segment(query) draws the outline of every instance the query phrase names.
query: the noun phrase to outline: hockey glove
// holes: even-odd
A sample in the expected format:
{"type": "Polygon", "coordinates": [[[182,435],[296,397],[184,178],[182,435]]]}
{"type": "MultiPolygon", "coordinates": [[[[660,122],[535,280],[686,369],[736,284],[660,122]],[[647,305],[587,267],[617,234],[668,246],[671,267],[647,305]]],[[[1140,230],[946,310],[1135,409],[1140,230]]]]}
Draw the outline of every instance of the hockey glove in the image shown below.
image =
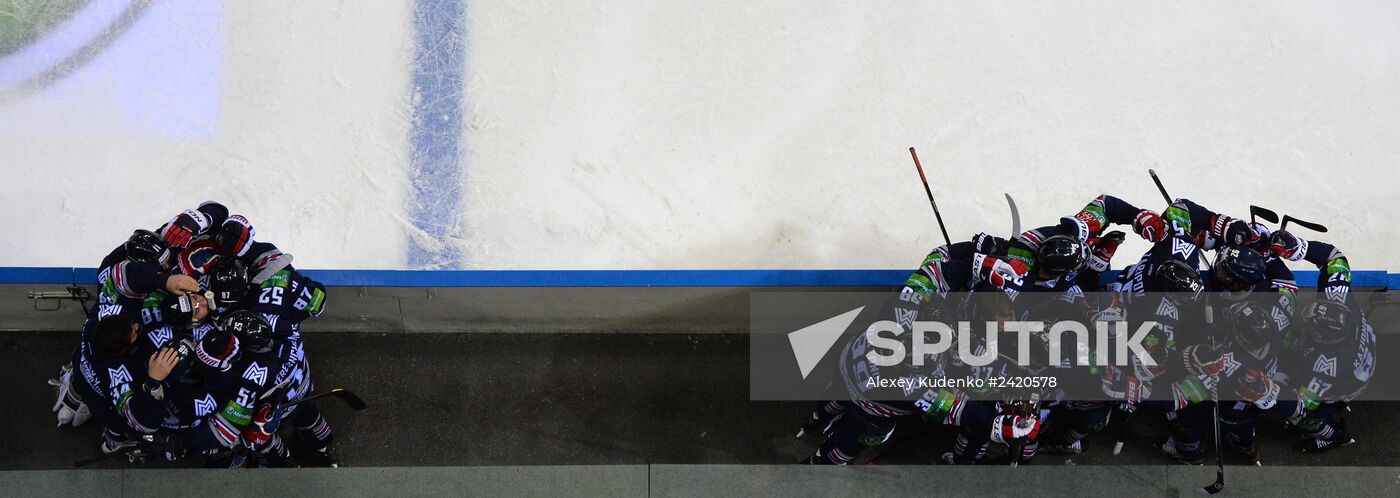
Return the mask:
{"type": "Polygon", "coordinates": [[[256,450],[261,448],[269,442],[279,429],[281,418],[280,409],[275,407],[270,403],[263,403],[258,406],[250,423],[242,432],[241,439],[245,447],[256,450]]]}
{"type": "Polygon", "coordinates": [[[1125,239],[1125,233],[1115,230],[1097,239],[1096,243],[1091,244],[1094,248],[1088,260],[1087,265],[1091,270],[1102,272],[1109,270],[1111,259],[1119,246],[1125,239]]]}
{"type": "Polygon", "coordinates": [[[1143,209],[1137,214],[1132,223],[1132,227],[1137,234],[1143,238],[1151,242],[1158,242],[1164,239],[1167,234],[1167,228],[1163,219],[1156,213],[1150,210],[1143,209]]]}
{"type": "Polygon", "coordinates": [[[1272,234],[1269,249],[1275,256],[1292,261],[1297,261],[1302,259],[1307,251],[1307,245],[1305,241],[1286,231],[1280,230],[1272,234]]]}
{"type": "Polygon", "coordinates": [[[1246,371],[1242,380],[1242,384],[1235,392],[1243,400],[1251,402],[1261,409],[1267,410],[1272,408],[1276,403],[1280,390],[1280,386],[1261,371],[1257,369],[1251,368],[1246,371]]]}
{"type": "Polygon", "coordinates": [[[1210,235],[1227,246],[1248,246],[1257,240],[1258,234],[1243,220],[1223,215],[1214,216],[1210,225],[1210,235]]]}
{"type": "Polygon", "coordinates": [[[979,233],[973,236],[971,240],[973,244],[975,253],[994,255],[998,255],[1005,254],[1009,242],[1005,239],[984,233],[979,233]]]}
{"type": "Polygon", "coordinates": [[[1225,364],[1223,356],[1220,351],[1210,350],[1199,345],[1194,345],[1184,348],[1179,355],[1186,371],[1193,376],[1216,376],[1224,369],[1225,364]]]}
{"type": "Polygon", "coordinates": [[[1024,263],[1015,259],[1006,260],[990,255],[976,254],[973,258],[975,277],[977,281],[985,281],[999,288],[1003,287],[1008,283],[1019,283],[1024,276],[1028,273],[1028,269],[1024,263]]]}
{"type": "Polygon", "coordinates": [[[1019,415],[999,415],[993,421],[990,437],[992,441],[1010,446],[1019,440],[1031,441],[1037,437],[1040,426],[1040,422],[1037,417],[1030,415],[1023,416],[1019,415]]]}
{"type": "Polygon", "coordinates": [[[215,240],[218,246],[225,255],[243,256],[251,247],[256,233],[250,222],[244,217],[240,215],[232,215],[221,226],[215,236],[215,240]]]}
{"type": "Polygon", "coordinates": [[[170,247],[183,248],[187,246],[192,238],[209,229],[210,223],[208,216],[198,210],[185,210],[167,223],[161,234],[162,238],[170,247]]]}

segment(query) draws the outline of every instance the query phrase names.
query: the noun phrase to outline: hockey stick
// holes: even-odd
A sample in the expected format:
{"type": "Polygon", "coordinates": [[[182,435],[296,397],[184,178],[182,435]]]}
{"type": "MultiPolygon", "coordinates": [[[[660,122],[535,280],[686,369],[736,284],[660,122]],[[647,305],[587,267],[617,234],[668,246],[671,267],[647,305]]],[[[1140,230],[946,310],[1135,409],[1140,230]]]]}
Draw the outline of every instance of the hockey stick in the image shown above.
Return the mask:
{"type": "Polygon", "coordinates": [[[345,402],[353,411],[361,411],[367,408],[366,403],[359,397],[353,393],[342,388],[333,388],[327,391],[310,395],[283,405],[283,407],[293,406],[305,402],[314,400],[325,397],[335,397],[345,402]]]}
{"type": "MultiPolygon", "coordinates": [[[[1202,491],[1209,495],[1216,494],[1224,490],[1224,471],[1221,444],[1221,435],[1218,406],[1219,402],[1216,398],[1212,409],[1213,417],[1214,434],[1217,470],[1217,477],[1213,484],[1203,487],[1202,491]]],[[[1215,394],[1214,389],[1211,394],[1215,394]]]]}
{"type": "Polygon", "coordinates": [[[1250,207],[1251,223],[1257,223],[1256,218],[1263,219],[1271,223],[1278,223],[1279,219],[1277,214],[1271,210],[1259,206],[1251,205],[1250,207]]]}
{"type": "Polygon", "coordinates": [[[941,232],[947,245],[951,245],[951,240],[947,232],[939,210],[930,188],[914,147],[910,147],[909,151],[918,171],[929,201],[935,214],[941,232]]]}
{"type": "Polygon", "coordinates": [[[1116,441],[1112,453],[1116,456],[1120,454],[1125,444],[1129,423],[1131,420],[1133,412],[1129,411],[1124,411],[1125,414],[1123,418],[1120,422],[1120,427],[1118,428],[1116,441]]]}
{"type": "Polygon", "coordinates": [[[1169,206],[1173,203],[1172,199],[1165,189],[1163,185],[1158,176],[1153,169],[1149,169],[1149,174],[1161,194],[1166,202],[1169,206]]]}
{"type": "Polygon", "coordinates": [[[1283,215],[1281,224],[1279,230],[1284,231],[1290,222],[1316,232],[1325,233],[1328,231],[1327,227],[1319,224],[1298,219],[1287,215],[1283,215]]]}
{"type": "Polygon", "coordinates": [[[1007,193],[1005,196],[1010,208],[1012,219],[1012,229],[1010,237],[1013,239],[1017,237],[1021,234],[1021,222],[1018,208],[1013,198],[1007,193]]]}
{"type": "MultiPolygon", "coordinates": [[[[1219,417],[1218,381],[1211,386],[1211,392],[1213,404],[1212,410],[1213,416],[1214,439],[1217,470],[1216,480],[1213,484],[1203,487],[1202,491],[1208,495],[1214,495],[1224,490],[1224,477],[1223,454],[1221,442],[1221,433],[1219,417]]],[[[1205,320],[1208,326],[1213,325],[1213,307],[1207,302],[1205,306],[1205,320]]]]}

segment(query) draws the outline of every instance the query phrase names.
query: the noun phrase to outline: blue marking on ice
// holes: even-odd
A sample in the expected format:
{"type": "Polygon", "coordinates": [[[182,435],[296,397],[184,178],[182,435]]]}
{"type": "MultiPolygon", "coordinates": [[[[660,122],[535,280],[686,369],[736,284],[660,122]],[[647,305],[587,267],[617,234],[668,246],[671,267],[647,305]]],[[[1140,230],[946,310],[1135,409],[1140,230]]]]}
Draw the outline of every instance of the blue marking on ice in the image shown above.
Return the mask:
{"type": "Polygon", "coordinates": [[[463,102],[466,55],[466,0],[414,0],[414,34],[409,178],[411,191],[407,216],[419,233],[409,235],[407,261],[411,268],[451,268],[461,266],[461,255],[457,245],[448,241],[460,222],[460,200],[464,168],[462,162],[463,102]]]}

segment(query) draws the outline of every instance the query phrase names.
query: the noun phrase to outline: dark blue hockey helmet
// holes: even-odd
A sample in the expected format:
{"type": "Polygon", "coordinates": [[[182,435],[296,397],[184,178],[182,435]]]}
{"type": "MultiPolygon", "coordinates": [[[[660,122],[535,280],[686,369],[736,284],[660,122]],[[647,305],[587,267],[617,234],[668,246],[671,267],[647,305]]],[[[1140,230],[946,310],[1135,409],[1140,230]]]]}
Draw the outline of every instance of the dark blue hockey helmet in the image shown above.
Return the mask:
{"type": "Polygon", "coordinates": [[[1038,268],[1051,275],[1062,275],[1078,271],[1083,268],[1088,256],[1087,248],[1084,243],[1077,238],[1065,235],[1057,235],[1048,238],[1038,246],[1036,264],[1038,268]]]}
{"type": "Polygon", "coordinates": [[[248,273],[242,262],[233,257],[221,257],[210,273],[208,286],[210,291],[213,295],[216,306],[220,308],[229,308],[237,305],[248,292],[250,287],[248,273]]]}
{"type": "Polygon", "coordinates": [[[134,231],[124,244],[127,259],[140,263],[159,263],[168,250],[168,244],[157,234],[149,230],[139,229],[134,231]]]}
{"type": "Polygon", "coordinates": [[[233,333],[242,345],[244,350],[254,353],[263,353],[272,349],[273,335],[272,326],[263,316],[255,312],[247,310],[239,310],[228,315],[222,320],[221,327],[233,333]]]}
{"type": "Polygon", "coordinates": [[[1359,325],[1354,313],[1349,307],[1342,303],[1324,299],[1320,299],[1303,308],[1302,320],[1308,338],[1317,343],[1324,344],[1335,344],[1355,336],[1355,331],[1359,325]]]}
{"type": "Polygon", "coordinates": [[[1228,247],[1219,249],[1219,256],[1213,268],[1213,272],[1223,288],[1230,291],[1239,292],[1249,290],[1264,280],[1266,275],[1265,262],[1259,253],[1251,249],[1238,247],[1228,247]]]}
{"type": "Polygon", "coordinates": [[[1200,295],[1204,289],[1203,281],[1199,272],[1189,264],[1181,260],[1173,259],[1157,265],[1150,276],[1154,287],[1151,291],[1168,293],[1169,297],[1179,304],[1186,302],[1194,302],[1200,295]]]}
{"type": "Polygon", "coordinates": [[[1281,332],[1276,322],[1267,311],[1267,307],[1250,298],[1232,303],[1222,311],[1220,323],[1230,341],[1241,346],[1246,350],[1255,351],[1267,346],[1281,332]]]}

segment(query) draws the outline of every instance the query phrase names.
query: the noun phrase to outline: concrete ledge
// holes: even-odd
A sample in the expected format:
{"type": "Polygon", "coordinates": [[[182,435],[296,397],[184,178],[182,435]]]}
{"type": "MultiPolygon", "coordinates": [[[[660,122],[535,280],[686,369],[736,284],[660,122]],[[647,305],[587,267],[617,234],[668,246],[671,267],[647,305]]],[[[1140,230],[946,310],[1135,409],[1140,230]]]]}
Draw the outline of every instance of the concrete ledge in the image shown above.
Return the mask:
{"type": "MultiPolygon", "coordinates": [[[[1077,496],[1105,492],[1115,495],[1195,496],[1201,487],[1213,483],[1215,474],[1212,466],[1027,466],[1015,469],[1001,466],[954,467],[946,466],[881,466],[811,467],[792,465],[625,465],[617,466],[427,467],[351,468],[333,469],[219,470],[177,469],[14,471],[0,473],[0,496],[183,496],[195,491],[202,496],[639,496],[869,496],[918,495],[993,496],[1030,493],[1039,496],[1077,496]]],[[[1400,494],[1399,467],[1239,467],[1226,468],[1226,493],[1245,495],[1291,495],[1319,493],[1342,496],[1393,496],[1400,494]]]]}
{"type": "MultiPolygon", "coordinates": [[[[816,291],[887,291],[886,287],[785,287],[778,289],[743,287],[547,287],[537,288],[515,287],[330,287],[325,314],[306,323],[305,330],[316,332],[548,332],[555,333],[642,332],[733,333],[748,330],[749,293],[776,290],[787,292],[816,291]]],[[[83,318],[81,307],[71,300],[48,300],[37,303],[26,296],[33,291],[62,292],[66,286],[47,284],[0,284],[0,330],[69,331],[80,329],[83,318]]]]}
{"type": "MultiPolygon", "coordinates": [[[[1022,494],[1038,496],[1081,496],[1104,493],[1114,495],[1196,496],[1201,487],[1215,482],[1214,466],[1026,466],[1014,469],[1004,466],[855,466],[843,468],[788,466],[743,466],[652,465],[651,470],[651,491],[654,496],[896,496],[942,495],[965,496],[1000,496],[1022,494]]],[[[1400,489],[1398,467],[1240,467],[1227,467],[1225,493],[1244,495],[1295,495],[1316,492],[1339,496],[1394,496],[1400,489]]]]}
{"type": "MultiPolygon", "coordinates": [[[[329,287],[326,313],[305,323],[307,332],[377,332],[381,333],[506,332],[596,333],[640,332],[731,333],[748,331],[751,292],[872,292],[893,291],[894,287],[789,287],[329,287]]],[[[64,292],[64,284],[0,284],[0,330],[71,331],[79,329],[84,318],[78,302],[64,299],[36,301],[27,297],[30,292],[64,292]]],[[[1386,306],[1382,313],[1369,315],[1379,333],[1400,332],[1400,327],[1382,325],[1400,324],[1400,307],[1386,306]]],[[[1390,303],[1400,299],[1400,293],[1385,292],[1373,297],[1390,303]]],[[[1371,292],[1379,289],[1357,288],[1355,292],[1371,292]]]]}

